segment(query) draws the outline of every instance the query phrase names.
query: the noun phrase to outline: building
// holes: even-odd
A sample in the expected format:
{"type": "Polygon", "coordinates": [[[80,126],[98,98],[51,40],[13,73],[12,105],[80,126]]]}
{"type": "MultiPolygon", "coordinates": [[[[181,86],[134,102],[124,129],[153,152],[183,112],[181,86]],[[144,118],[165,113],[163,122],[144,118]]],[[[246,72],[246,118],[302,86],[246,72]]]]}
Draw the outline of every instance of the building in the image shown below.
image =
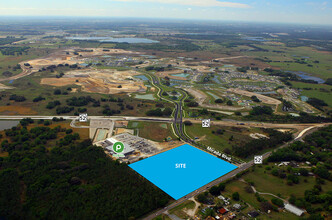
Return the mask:
{"type": "Polygon", "coordinates": [[[254,218],[258,216],[260,214],[256,211],[252,211],[248,213],[248,216],[254,218]]]}
{"type": "Polygon", "coordinates": [[[290,212],[298,216],[302,216],[305,211],[294,206],[290,204],[285,204],[285,209],[290,212]]]}
{"type": "Polygon", "coordinates": [[[219,213],[223,215],[224,214],[228,212],[228,210],[226,208],[222,208],[218,210],[219,213]]]}
{"type": "Polygon", "coordinates": [[[234,208],[239,210],[240,208],[241,210],[241,205],[237,203],[238,204],[234,204],[233,206],[234,208]]]}
{"type": "MultiPolygon", "coordinates": [[[[109,138],[104,141],[104,142],[106,146],[105,149],[111,153],[112,155],[117,153],[113,151],[113,145],[117,142],[118,142],[120,141],[114,138],[109,138]]],[[[135,150],[128,145],[129,144],[123,143],[124,145],[124,151],[120,154],[124,154],[122,155],[127,156],[133,153],[134,151],[135,150]]]]}

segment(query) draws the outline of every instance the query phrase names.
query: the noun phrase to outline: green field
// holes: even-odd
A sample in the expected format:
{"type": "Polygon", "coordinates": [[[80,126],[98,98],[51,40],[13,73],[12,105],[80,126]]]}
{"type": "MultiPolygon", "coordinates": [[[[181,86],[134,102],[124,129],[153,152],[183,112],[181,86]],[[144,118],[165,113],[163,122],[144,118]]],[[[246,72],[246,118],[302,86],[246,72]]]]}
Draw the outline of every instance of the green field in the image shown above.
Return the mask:
{"type": "Polygon", "coordinates": [[[198,141],[203,144],[212,147],[218,151],[222,151],[227,148],[231,149],[233,145],[238,145],[246,143],[247,141],[251,139],[248,135],[252,132],[256,133],[260,130],[255,128],[249,130],[245,128],[236,128],[216,126],[212,126],[209,128],[202,128],[202,124],[194,124],[190,126],[185,126],[185,130],[188,135],[192,138],[199,138],[198,141]],[[217,129],[223,129],[225,133],[221,134],[217,134],[217,129]],[[233,140],[229,139],[233,136],[233,140]],[[211,133],[214,131],[216,133],[211,133]]]}
{"type": "Polygon", "coordinates": [[[186,219],[188,218],[188,215],[182,210],[185,209],[194,209],[195,207],[195,202],[191,201],[192,200],[188,200],[178,206],[175,207],[170,210],[169,211],[170,214],[173,214],[179,217],[179,218],[186,219]]]}
{"type": "Polygon", "coordinates": [[[271,62],[269,63],[271,66],[281,68],[282,70],[295,71],[302,71],[324,79],[331,78],[332,74],[332,63],[331,65],[332,58],[332,54],[327,52],[326,53],[318,51],[310,47],[288,47],[281,45],[276,46],[268,45],[255,45],[261,48],[269,50],[269,52],[255,51],[247,52],[244,54],[248,55],[263,58],[267,57],[273,61],[280,61],[282,62],[271,62]],[[291,63],[287,63],[282,61],[292,61],[297,60],[305,59],[303,60],[307,62],[307,64],[291,63]],[[272,51],[283,51],[283,53],[277,53],[272,51]],[[319,61],[319,63],[314,63],[314,61],[319,61]],[[313,65],[310,67],[306,64],[313,65]],[[301,58],[303,57],[310,57],[308,58],[301,58]]]}
{"type": "Polygon", "coordinates": [[[150,122],[146,122],[130,121],[128,125],[129,130],[130,129],[135,129],[139,131],[135,133],[144,138],[158,142],[162,142],[165,141],[165,138],[170,137],[174,140],[176,140],[176,138],[173,133],[171,128],[171,124],[164,123],[150,122]]]}
{"type": "MultiPolygon", "coordinates": [[[[232,180],[232,181],[227,183],[225,191],[223,194],[227,197],[231,197],[232,193],[237,192],[240,194],[240,199],[245,203],[250,205],[241,212],[245,213],[253,209],[260,209],[260,204],[257,200],[254,193],[250,193],[245,189],[248,187],[248,183],[253,183],[256,190],[260,192],[267,193],[271,193],[284,199],[289,199],[290,195],[295,195],[297,198],[304,197],[305,190],[311,190],[316,183],[315,181],[315,177],[311,176],[306,177],[302,176],[299,176],[300,182],[297,184],[287,185],[287,180],[276,177],[271,174],[271,170],[266,170],[266,167],[270,167],[273,169],[274,164],[258,166],[253,167],[250,172],[245,174],[239,179],[232,180]]],[[[269,214],[260,215],[259,219],[298,219],[297,215],[287,212],[272,212],[269,214]]],[[[326,192],[332,190],[332,185],[327,181],[322,187],[323,192],[326,192]]],[[[260,196],[269,201],[273,198],[273,196],[260,194],[260,196]]],[[[286,168],[284,167],[278,167],[281,168],[286,168]]]]}
{"type": "Polygon", "coordinates": [[[171,218],[164,214],[158,216],[154,218],[152,219],[154,220],[173,220],[171,218]]]}
{"type": "MultiPolygon", "coordinates": [[[[241,210],[241,213],[246,216],[249,211],[253,210],[257,210],[261,209],[260,202],[258,202],[256,198],[254,193],[249,193],[244,189],[249,185],[239,180],[234,180],[230,182],[226,185],[226,187],[225,192],[221,194],[229,198],[230,198],[234,192],[238,192],[240,195],[240,200],[242,200],[238,202],[232,201],[234,203],[232,204],[239,203],[245,208],[241,210]]],[[[257,219],[272,219],[285,220],[283,219],[292,220],[297,220],[298,218],[297,216],[291,213],[287,212],[274,212],[274,211],[269,214],[260,215],[257,219]]],[[[269,201],[274,197],[267,195],[259,195],[263,198],[269,201]]]]}
{"type": "Polygon", "coordinates": [[[13,68],[15,66],[19,63],[23,61],[25,61],[37,58],[43,56],[45,56],[48,52],[48,50],[44,50],[40,49],[38,50],[34,49],[30,49],[27,53],[23,53],[23,55],[19,56],[10,56],[2,55],[0,52],[0,78],[7,78],[2,75],[3,72],[8,71],[13,73],[13,75],[16,75],[22,72],[22,70],[20,69],[14,71],[13,68]]]}
{"type": "Polygon", "coordinates": [[[301,94],[310,98],[316,98],[320,99],[324,101],[328,104],[331,109],[332,107],[332,86],[324,84],[311,84],[299,82],[291,82],[294,88],[301,89],[302,89],[301,94]],[[302,88],[312,88],[312,90],[305,90],[302,88]]]}

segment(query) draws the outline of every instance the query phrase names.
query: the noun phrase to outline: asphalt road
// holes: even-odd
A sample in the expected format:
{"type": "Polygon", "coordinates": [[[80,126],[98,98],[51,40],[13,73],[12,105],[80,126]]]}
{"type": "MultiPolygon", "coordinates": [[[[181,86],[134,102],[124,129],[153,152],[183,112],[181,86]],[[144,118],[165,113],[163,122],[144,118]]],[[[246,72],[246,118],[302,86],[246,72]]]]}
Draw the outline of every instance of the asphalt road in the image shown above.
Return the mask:
{"type": "MultiPolygon", "coordinates": [[[[173,118],[169,118],[149,117],[136,117],[118,116],[88,116],[89,119],[104,119],[119,120],[138,121],[145,121],[164,122],[173,122],[173,118]]],[[[5,116],[7,115],[0,115],[0,120],[20,120],[26,118],[37,119],[52,120],[54,117],[58,118],[62,118],[68,120],[74,120],[80,118],[77,116],[66,116],[56,115],[52,116],[34,115],[17,115],[13,116],[11,115],[5,116]]]]}

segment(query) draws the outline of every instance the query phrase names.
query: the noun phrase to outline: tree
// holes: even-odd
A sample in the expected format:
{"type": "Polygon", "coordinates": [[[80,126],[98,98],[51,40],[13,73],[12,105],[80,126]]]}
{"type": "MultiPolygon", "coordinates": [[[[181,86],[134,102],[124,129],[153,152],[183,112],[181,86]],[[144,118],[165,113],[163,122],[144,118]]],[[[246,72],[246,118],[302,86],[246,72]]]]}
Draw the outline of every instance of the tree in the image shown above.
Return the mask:
{"type": "Polygon", "coordinates": [[[197,196],[197,201],[201,203],[207,203],[208,202],[208,198],[206,194],[207,193],[202,193],[197,196]]]}
{"type": "Polygon", "coordinates": [[[192,122],[190,121],[184,121],[184,125],[189,126],[193,125],[192,124],[192,122]]]}
{"type": "Polygon", "coordinates": [[[170,116],[172,114],[173,110],[169,107],[165,108],[163,111],[163,115],[166,116],[170,116]]]}
{"type": "Polygon", "coordinates": [[[251,97],[252,101],[257,102],[262,102],[256,97],[258,96],[253,96],[251,97]]]}
{"type": "Polygon", "coordinates": [[[228,100],[226,104],[229,106],[232,106],[233,104],[231,100],[228,100]]]}
{"type": "Polygon", "coordinates": [[[309,172],[308,170],[304,168],[300,168],[299,173],[303,176],[308,176],[309,172]]]}
{"type": "Polygon", "coordinates": [[[240,197],[240,196],[238,192],[234,192],[232,195],[232,197],[235,201],[239,201],[240,197]]]}
{"type": "Polygon", "coordinates": [[[215,103],[223,103],[223,100],[219,98],[220,99],[217,99],[216,98],[215,103]]]}
{"type": "Polygon", "coordinates": [[[259,204],[261,205],[261,209],[265,212],[268,212],[269,210],[273,210],[273,206],[268,202],[267,201],[263,201],[259,204]]]}
{"type": "Polygon", "coordinates": [[[272,203],[280,207],[284,207],[284,203],[281,199],[277,198],[272,198],[271,201],[272,203]]]}
{"type": "Polygon", "coordinates": [[[268,115],[272,115],[273,113],[273,111],[271,107],[269,106],[255,106],[257,107],[253,107],[252,111],[250,111],[250,115],[261,115],[265,114],[268,115]]]}
{"type": "Polygon", "coordinates": [[[61,95],[61,90],[60,89],[56,89],[55,91],[54,89],[54,95],[61,95]]]}
{"type": "Polygon", "coordinates": [[[217,196],[221,193],[220,192],[219,187],[215,186],[214,186],[212,187],[211,187],[209,191],[212,195],[217,196]]]}
{"type": "Polygon", "coordinates": [[[190,107],[198,107],[199,104],[198,103],[194,101],[189,101],[191,102],[187,103],[187,106],[190,107]]]}

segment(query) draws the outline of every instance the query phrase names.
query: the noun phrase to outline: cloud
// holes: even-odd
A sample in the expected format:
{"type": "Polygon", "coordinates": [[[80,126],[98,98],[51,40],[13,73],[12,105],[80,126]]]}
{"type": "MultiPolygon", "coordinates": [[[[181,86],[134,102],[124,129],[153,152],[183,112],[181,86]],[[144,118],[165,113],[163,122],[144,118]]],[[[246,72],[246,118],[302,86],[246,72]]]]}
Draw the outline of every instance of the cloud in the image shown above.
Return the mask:
{"type": "Polygon", "coordinates": [[[153,3],[172,4],[189,6],[210,7],[222,7],[241,8],[250,8],[250,6],[246,4],[230,2],[223,2],[216,0],[111,0],[109,1],[126,2],[144,2],[153,3]]]}

